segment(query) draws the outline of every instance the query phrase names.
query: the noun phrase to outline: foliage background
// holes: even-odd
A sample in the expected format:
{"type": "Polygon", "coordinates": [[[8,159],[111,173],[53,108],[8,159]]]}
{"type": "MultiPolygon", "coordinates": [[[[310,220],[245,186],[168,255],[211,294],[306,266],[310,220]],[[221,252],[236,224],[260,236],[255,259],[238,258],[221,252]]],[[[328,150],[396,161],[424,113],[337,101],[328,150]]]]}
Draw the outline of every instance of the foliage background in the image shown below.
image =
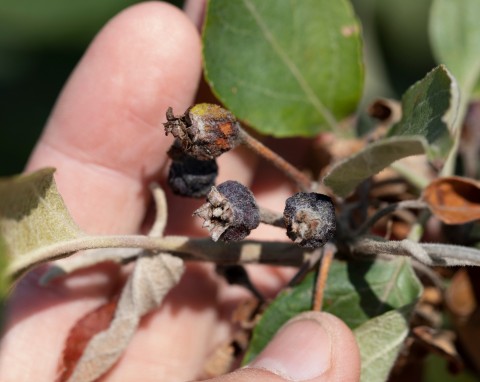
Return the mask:
{"type": "MultiPolygon", "coordinates": [[[[20,2],[16,0],[1,0],[0,5],[0,176],[10,175],[21,172],[64,83],[94,36],[108,20],[121,10],[139,1],[131,0],[87,0],[80,2],[65,2],[61,0],[25,0],[20,2]]],[[[409,85],[421,78],[435,65],[428,42],[427,23],[430,0],[407,0],[400,2],[393,0],[353,0],[354,5],[363,25],[367,52],[367,80],[366,101],[374,96],[388,96],[398,98],[409,85]]],[[[177,6],[182,6],[183,0],[171,0],[177,6]]]]}

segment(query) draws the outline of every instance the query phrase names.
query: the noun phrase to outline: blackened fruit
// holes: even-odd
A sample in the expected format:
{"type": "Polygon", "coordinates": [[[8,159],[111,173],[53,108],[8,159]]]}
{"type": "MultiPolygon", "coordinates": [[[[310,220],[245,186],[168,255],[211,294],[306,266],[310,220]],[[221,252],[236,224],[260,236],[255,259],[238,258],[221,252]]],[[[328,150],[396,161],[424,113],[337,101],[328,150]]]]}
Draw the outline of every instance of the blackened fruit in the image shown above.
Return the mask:
{"type": "Polygon", "coordinates": [[[220,239],[226,242],[242,240],[254,229],[260,224],[260,215],[258,206],[252,193],[249,189],[238,182],[234,181],[227,181],[215,187],[213,187],[207,196],[207,202],[194,212],[194,215],[201,217],[204,221],[203,227],[208,229],[213,240],[216,241],[220,239]]]}
{"type": "Polygon", "coordinates": [[[290,239],[302,247],[311,248],[318,248],[322,246],[335,235],[336,227],[336,219],[334,206],[331,199],[325,195],[317,193],[311,193],[299,192],[286,200],[284,215],[285,226],[287,227],[287,234],[290,239]]]}
{"type": "Polygon", "coordinates": [[[198,198],[205,197],[214,185],[218,172],[218,167],[215,159],[203,161],[184,153],[176,140],[167,154],[173,159],[169,169],[168,180],[170,187],[175,194],[182,196],[198,198]]]}
{"type": "Polygon", "coordinates": [[[164,125],[166,134],[170,133],[181,142],[183,150],[188,154],[200,160],[210,160],[233,148],[238,144],[240,127],[235,117],[230,112],[215,104],[202,103],[189,108],[182,116],[174,116],[172,108],[168,108],[166,113],[167,121],[164,125]]]}
{"type": "Polygon", "coordinates": [[[215,183],[218,172],[218,167],[215,160],[202,161],[186,155],[186,158],[182,161],[172,161],[169,171],[168,178],[169,185],[175,194],[182,196],[197,198],[205,197],[215,183]]]}

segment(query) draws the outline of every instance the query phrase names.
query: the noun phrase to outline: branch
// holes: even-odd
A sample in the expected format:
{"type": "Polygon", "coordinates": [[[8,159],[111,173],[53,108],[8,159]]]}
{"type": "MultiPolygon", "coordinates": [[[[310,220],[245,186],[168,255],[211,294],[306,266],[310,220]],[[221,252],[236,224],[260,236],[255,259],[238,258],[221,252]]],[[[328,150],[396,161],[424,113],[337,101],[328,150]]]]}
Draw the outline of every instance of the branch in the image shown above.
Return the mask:
{"type": "Polygon", "coordinates": [[[359,236],[363,235],[378,221],[385,216],[397,210],[402,209],[421,209],[428,208],[428,205],[424,201],[416,199],[418,200],[407,200],[396,203],[391,204],[384,208],[379,210],[373,215],[363,224],[357,229],[353,236],[359,236]]]}
{"type": "Polygon", "coordinates": [[[407,239],[400,241],[383,241],[378,238],[373,238],[363,237],[353,243],[353,252],[370,255],[395,255],[412,257],[424,264],[431,266],[480,266],[480,250],[462,246],[441,244],[425,243],[417,243],[407,239]]]}
{"type": "MultiPolygon", "coordinates": [[[[107,235],[105,236],[83,236],[70,240],[60,242],[39,248],[14,259],[7,270],[7,274],[14,279],[20,276],[30,269],[39,264],[58,259],[67,257],[78,251],[89,249],[110,248],[139,248],[154,252],[164,252],[173,254],[185,260],[207,261],[219,264],[238,264],[257,263],[274,265],[299,266],[311,255],[311,251],[306,250],[290,242],[244,241],[232,243],[214,242],[209,238],[201,238],[193,239],[181,236],[173,236],[157,237],[138,235],[107,235]]],[[[89,255],[94,255],[100,252],[92,251],[89,255]]]]}

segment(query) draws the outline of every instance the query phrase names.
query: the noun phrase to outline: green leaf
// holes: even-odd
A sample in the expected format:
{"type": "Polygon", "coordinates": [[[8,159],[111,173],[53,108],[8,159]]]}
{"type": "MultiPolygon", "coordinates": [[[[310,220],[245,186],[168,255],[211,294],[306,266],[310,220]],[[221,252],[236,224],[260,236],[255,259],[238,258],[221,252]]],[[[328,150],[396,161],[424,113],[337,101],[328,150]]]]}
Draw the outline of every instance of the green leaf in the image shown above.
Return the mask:
{"type": "Polygon", "coordinates": [[[18,272],[22,272],[45,259],[35,257],[35,250],[47,246],[79,237],[83,235],[70,216],[60,195],[57,191],[53,177],[54,169],[46,168],[31,174],[0,179],[0,240],[1,246],[0,250],[8,259],[9,264],[7,273],[16,276],[18,272]]]}
{"type": "MultiPolygon", "coordinates": [[[[421,286],[412,269],[409,260],[401,258],[390,261],[358,261],[342,262],[335,260],[331,266],[324,295],[324,303],[323,310],[331,313],[341,318],[351,329],[355,329],[372,318],[392,310],[405,307],[409,310],[421,293],[421,286]]],[[[312,293],[315,278],[311,275],[295,288],[283,292],[276,298],[265,312],[253,332],[253,336],[243,362],[248,363],[262,350],[281,326],[287,321],[299,313],[310,310],[312,301],[312,293]]]]}
{"type": "Polygon", "coordinates": [[[413,85],[406,91],[402,98],[402,119],[390,129],[388,136],[405,136],[418,135],[426,138],[429,144],[429,154],[431,158],[440,157],[446,157],[452,144],[451,133],[457,115],[459,98],[458,87],[455,79],[443,65],[440,65],[427,74],[424,78],[413,85]]]}
{"type": "Polygon", "coordinates": [[[345,197],[350,193],[364,180],[382,170],[397,160],[413,155],[417,155],[425,153],[426,142],[422,137],[416,136],[410,137],[393,137],[384,139],[370,144],[359,152],[334,165],[331,170],[324,178],[324,184],[332,189],[335,194],[339,196],[345,197]]]}
{"type": "Polygon", "coordinates": [[[235,115],[260,132],[280,137],[301,135],[312,136],[320,131],[336,129],[337,120],[345,117],[354,111],[361,95],[363,80],[362,50],[359,25],[349,2],[345,0],[307,0],[297,1],[259,0],[210,0],[203,35],[205,70],[207,80],[218,97],[235,115]]]}
{"type": "Polygon", "coordinates": [[[477,17],[480,13],[480,2],[477,0],[434,0],[432,5],[430,17],[430,37],[433,50],[438,62],[446,64],[455,77],[458,81],[463,96],[468,102],[469,96],[479,79],[480,69],[480,24],[477,17]]]}
{"type": "Polygon", "coordinates": [[[393,310],[372,319],[366,322],[354,330],[355,336],[360,349],[361,359],[361,382],[381,382],[386,381],[403,343],[409,331],[409,326],[408,321],[412,306],[408,306],[401,309],[393,310]]]}

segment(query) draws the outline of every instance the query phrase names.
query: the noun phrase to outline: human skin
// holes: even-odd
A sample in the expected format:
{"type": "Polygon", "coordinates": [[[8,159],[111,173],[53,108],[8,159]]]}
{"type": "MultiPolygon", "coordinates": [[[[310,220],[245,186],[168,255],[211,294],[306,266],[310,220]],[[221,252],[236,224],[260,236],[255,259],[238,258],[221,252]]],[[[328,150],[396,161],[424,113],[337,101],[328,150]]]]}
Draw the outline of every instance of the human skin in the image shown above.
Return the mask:
{"type": "MultiPolygon", "coordinates": [[[[162,2],[146,2],[125,10],[107,24],[92,43],[65,86],[29,161],[26,172],[53,165],[56,169],[55,178],[59,190],[73,218],[83,230],[90,233],[127,234],[139,232],[150,205],[149,182],[163,176],[166,153],[172,142],[171,137],[165,137],[161,123],[168,105],[178,114],[193,103],[201,73],[201,47],[197,27],[202,7],[187,5],[187,14],[162,2]]],[[[228,338],[231,329],[228,314],[233,306],[249,294],[240,288],[229,286],[216,275],[211,265],[188,265],[180,284],[170,293],[160,308],[146,316],[121,359],[101,381],[184,381],[199,378],[206,359],[217,346],[228,338]]],[[[2,382],[55,381],[57,365],[69,330],[79,318],[108,300],[120,277],[117,267],[102,265],[77,273],[46,287],[37,286],[42,269],[31,272],[19,283],[9,301],[6,331],[0,347],[0,378],[2,382]]],[[[215,381],[278,381],[307,379],[313,381],[355,381],[359,379],[359,355],[353,334],[338,318],[324,313],[311,313],[286,326],[261,355],[248,367],[215,379],[215,381]]],[[[269,207],[281,205],[292,192],[290,185],[267,174],[252,156],[240,149],[219,158],[220,181],[234,179],[252,187],[259,204],[269,207]]],[[[169,233],[188,235],[204,234],[190,214],[198,204],[169,194],[169,233]]],[[[265,267],[250,268],[253,281],[264,294],[272,295],[286,283],[291,271],[265,267]]],[[[270,228],[256,230],[252,237],[271,238],[280,232],[270,228]]]]}

